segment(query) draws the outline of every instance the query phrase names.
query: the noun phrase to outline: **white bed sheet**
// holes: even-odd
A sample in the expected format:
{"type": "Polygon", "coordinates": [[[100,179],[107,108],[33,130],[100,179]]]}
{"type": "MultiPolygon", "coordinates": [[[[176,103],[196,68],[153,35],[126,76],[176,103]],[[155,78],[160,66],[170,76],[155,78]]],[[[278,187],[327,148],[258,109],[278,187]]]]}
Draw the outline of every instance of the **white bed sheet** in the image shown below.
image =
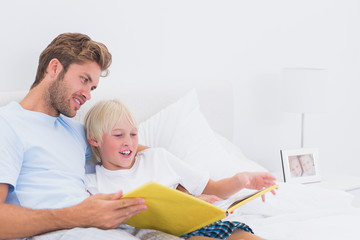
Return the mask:
{"type": "Polygon", "coordinates": [[[275,197],[270,194],[266,194],[266,202],[264,203],[258,198],[242,206],[226,219],[240,221],[249,225],[254,231],[258,235],[266,239],[275,240],[293,240],[324,239],[337,240],[342,239],[351,240],[360,239],[358,235],[358,231],[360,220],[360,209],[351,205],[354,196],[344,191],[330,190],[317,187],[312,187],[307,185],[278,183],[280,186],[275,197]]]}

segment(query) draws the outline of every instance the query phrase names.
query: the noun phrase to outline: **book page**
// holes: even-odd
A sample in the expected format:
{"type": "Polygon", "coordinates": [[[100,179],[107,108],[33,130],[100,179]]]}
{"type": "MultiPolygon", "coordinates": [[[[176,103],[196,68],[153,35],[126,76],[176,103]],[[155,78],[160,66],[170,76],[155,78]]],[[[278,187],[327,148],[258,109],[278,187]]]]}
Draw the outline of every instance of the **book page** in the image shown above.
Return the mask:
{"type": "Polygon", "coordinates": [[[277,188],[278,188],[278,185],[273,185],[273,186],[260,190],[256,190],[244,189],[240,191],[240,192],[225,200],[226,202],[220,201],[222,202],[217,202],[215,205],[225,210],[226,210],[227,214],[232,212],[238,207],[264,194],[277,188]]]}
{"type": "Polygon", "coordinates": [[[237,193],[236,193],[230,197],[224,200],[215,202],[212,204],[225,210],[226,210],[232,206],[233,205],[246,198],[251,196],[256,193],[260,191],[258,190],[243,189],[237,193]]]}

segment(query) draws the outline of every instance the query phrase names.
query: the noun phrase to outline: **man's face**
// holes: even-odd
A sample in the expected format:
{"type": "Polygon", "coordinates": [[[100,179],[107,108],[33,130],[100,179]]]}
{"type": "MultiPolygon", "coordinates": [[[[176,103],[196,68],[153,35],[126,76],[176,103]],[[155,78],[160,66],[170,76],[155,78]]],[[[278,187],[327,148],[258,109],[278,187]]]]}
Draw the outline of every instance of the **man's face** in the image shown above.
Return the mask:
{"type": "Polygon", "coordinates": [[[51,113],[50,115],[57,116],[60,114],[62,114],[68,117],[74,117],[76,113],[80,108],[86,101],[91,99],[91,91],[97,87],[101,73],[101,70],[97,63],[93,62],[88,62],[80,65],[78,64],[71,64],[68,69],[65,75],[59,74],[57,79],[53,82],[49,88],[49,106],[51,113]]]}

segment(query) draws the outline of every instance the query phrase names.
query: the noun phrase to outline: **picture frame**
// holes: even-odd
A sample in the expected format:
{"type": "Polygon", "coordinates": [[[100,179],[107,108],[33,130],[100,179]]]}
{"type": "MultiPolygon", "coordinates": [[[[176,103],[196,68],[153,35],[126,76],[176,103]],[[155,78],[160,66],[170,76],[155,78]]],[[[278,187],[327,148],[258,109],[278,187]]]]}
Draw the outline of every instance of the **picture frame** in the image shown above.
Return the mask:
{"type": "Polygon", "coordinates": [[[319,172],[318,155],[318,148],[302,148],[300,149],[296,149],[280,150],[284,180],[284,182],[299,183],[308,183],[321,181],[321,177],[319,172]]]}

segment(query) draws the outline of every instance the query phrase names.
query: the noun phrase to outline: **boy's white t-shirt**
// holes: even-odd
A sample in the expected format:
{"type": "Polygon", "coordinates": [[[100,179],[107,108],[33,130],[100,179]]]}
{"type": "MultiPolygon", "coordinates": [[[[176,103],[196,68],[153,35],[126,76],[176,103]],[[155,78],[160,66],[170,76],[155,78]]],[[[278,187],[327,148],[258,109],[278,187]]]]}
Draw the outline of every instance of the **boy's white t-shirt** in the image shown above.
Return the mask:
{"type": "Polygon", "coordinates": [[[120,190],[126,193],[150,181],[159,183],[161,184],[175,189],[180,184],[186,188],[191,194],[196,196],[201,194],[206,186],[210,178],[208,173],[194,168],[181,160],[163,148],[149,148],[138,153],[135,158],[135,162],[131,169],[111,170],[107,170],[102,166],[96,165],[96,174],[86,174],[86,186],[91,193],[113,193],[120,190]]]}

